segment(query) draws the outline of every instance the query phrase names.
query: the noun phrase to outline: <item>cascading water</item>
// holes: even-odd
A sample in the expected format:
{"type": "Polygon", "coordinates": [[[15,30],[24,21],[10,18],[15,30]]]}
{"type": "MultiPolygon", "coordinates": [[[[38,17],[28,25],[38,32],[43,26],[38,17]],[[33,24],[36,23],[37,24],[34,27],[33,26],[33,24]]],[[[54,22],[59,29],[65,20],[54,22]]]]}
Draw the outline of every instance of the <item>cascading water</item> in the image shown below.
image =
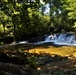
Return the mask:
{"type": "Polygon", "coordinates": [[[58,41],[54,42],[54,44],[61,45],[70,45],[74,44],[75,38],[76,37],[72,34],[60,34],[60,35],[57,40],[58,41]]]}
{"type": "MultiPolygon", "coordinates": [[[[48,43],[48,42],[53,44],[54,45],[58,45],[62,46],[63,45],[67,45],[76,46],[76,42],[74,33],[63,33],[59,34],[55,34],[47,36],[45,36],[45,40],[43,41],[35,42],[32,44],[39,44],[48,43]]],[[[23,41],[18,43],[13,44],[9,44],[12,45],[21,44],[25,44],[30,43],[31,45],[31,43],[27,41],[23,41]]]]}
{"type": "Polygon", "coordinates": [[[57,38],[57,34],[55,34],[53,35],[48,36],[45,38],[45,42],[55,42],[56,41],[58,37],[57,38]]]}
{"type": "Polygon", "coordinates": [[[36,44],[40,44],[50,42],[52,43],[56,41],[57,40],[59,35],[57,34],[53,34],[55,35],[50,35],[46,37],[45,36],[45,40],[40,42],[34,43],[36,44]]]}
{"type": "Polygon", "coordinates": [[[75,37],[73,33],[63,33],[59,34],[56,34],[47,36],[45,39],[45,41],[38,42],[37,44],[39,44],[49,42],[53,42],[54,45],[72,45],[76,46],[76,42],[75,37]]]}

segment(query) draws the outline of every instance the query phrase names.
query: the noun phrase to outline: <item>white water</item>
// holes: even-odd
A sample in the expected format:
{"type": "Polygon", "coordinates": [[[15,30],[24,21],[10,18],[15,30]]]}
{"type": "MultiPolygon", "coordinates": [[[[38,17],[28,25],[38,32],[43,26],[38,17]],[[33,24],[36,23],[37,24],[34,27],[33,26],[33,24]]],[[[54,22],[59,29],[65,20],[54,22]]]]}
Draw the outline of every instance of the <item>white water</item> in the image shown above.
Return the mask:
{"type": "Polygon", "coordinates": [[[54,44],[61,45],[75,45],[76,44],[75,41],[75,36],[72,34],[60,34],[60,36],[58,38],[56,42],[54,42],[54,44]]]}
{"type": "MultiPolygon", "coordinates": [[[[62,34],[58,34],[50,35],[44,38],[46,39],[43,41],[37,42],[32,44],[40,44],[49,42],[54,44],[55,45],[65,45],[76,46],[76,42],[75,37],[73,33],[60,33],[62,34]]],[[[27,41],[22,41],[17,43],[11,44],[9,45],[12,45],[23,44],[30,43],[27,41]]]]}
{"type": "Polygon", "coordinates": [[[52,35],[50,35],[46,37],[44,41],[41,41],[33,44],[40,44],[50,42],[54,42],[58,39],[57,38],[56,34],[52,35]]]}
{"type": "Polygon", "coordinates": [[[35,44],[39,44],[48,42],[52,42],[56,45],[72,45],[76,46],[76,42],[75,37],[73,33],[60,33],[62,34],[57,35],[59,34],[50,35],[45,38],[45,41],[38,42],[35,44]]]}
{"type": "Polygon", "coordinates": [[[52,35],[50,35],[45,38],[45,42],[55,42],[58,38],[56,34],[52,35]]]}

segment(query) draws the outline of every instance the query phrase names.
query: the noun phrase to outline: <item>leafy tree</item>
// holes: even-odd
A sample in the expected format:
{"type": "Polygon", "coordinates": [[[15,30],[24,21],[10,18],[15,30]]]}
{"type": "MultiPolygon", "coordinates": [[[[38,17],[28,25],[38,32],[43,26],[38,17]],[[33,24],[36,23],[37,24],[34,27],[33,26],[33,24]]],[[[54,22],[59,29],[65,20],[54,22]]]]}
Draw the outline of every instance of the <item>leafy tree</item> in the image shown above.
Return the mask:
{"type": "Polygon", "coordinates": [[[68,12],[68,16],[71,21],[72,19],[73,24],[71,24],[75,27],[73,28],[76,28],[76,9],[75,11],[76,7],[76,0],[67,0],[65,5],[64,6],[65,8],[68,12]]]}
{"type": "Polygon", "coordinates": [[[22,37],[23,35],[25,39],[25,36],[30,35],[28,36],[33,35],[31,36],[35,35],[33,36],[44,34],[42,33],[47,33],[45,31],[48,26],[49,22],[49,18],[51,17],[45,15],[41,15],[43,14],[39,11],[39,9],[41,5],[40,1],[38,0],[33,0],[35,1],[29,0],[24,1],[16,0],[11,0],[13,1],[7,0],[1,0],[0,3],[1,7],[0,5],[1,9],[1,12],[5,13],[3,14],[7,16],[7,18],[5,21],[4,18],[2,19],[1,24],[4,26],[4,32],[6,29],[5,28],[7,28],[7,32],[8,31],[12,32],[10,31],[12,31],[14,38],[18,38],[22,39],[21,35],[22,37]]]}
{"type": "Polygon", "coordinates": [[[43,0],[44,4],[41,3],[40,0],[25,0],[27,1],[21,0],[1,0],[0,3],[0,23],[1,23],[0,25],[3,26],[4,31],[4,35],[6,35],[6,33],[11,34],[9,33],[13,33],[14,38],[15,40],[15,38],[20,40],[21,39],[23,38],[23,40],[34,37],[37,35],[40,35],[52,32],[62,32],[63,30],[66,31],[73,31],[73,29],[75,25],[72,24],[75,23],[75,14],[74,16],[75,12],[75,5],[74,7],[75,2],[73,1],[72,3],[71,0],[64,1],[62,0],[43,0]],[[43,14],[43,13],[45,9],[46,8],[43,8],[48,2],[50,6],[50,13],[49,15],[43,14]],[[42,8],[42,12],[38,9],[42,8]],[[73,15],[70,14],[72,13],[73,15]]]}
{"type": "MultiPolygon", "coordinates": [[[[73,20],[69,19],[68,12],[70,12],[66,9],[67,7],[65,6],[69,3],[67,1],[59,0],[49,0],[51,1],[47,0],[43,0],[46,2],[44,3],[49,3],[50,5],[50,18],[51,16],[50,23],[50,27],[51,31],[56,32],[62,32],[63,30],[66,31],[73,31],[74,27],[73,29],[73,20]]],[[[69,9],[69,6],[68,7],[69,9]]]]}

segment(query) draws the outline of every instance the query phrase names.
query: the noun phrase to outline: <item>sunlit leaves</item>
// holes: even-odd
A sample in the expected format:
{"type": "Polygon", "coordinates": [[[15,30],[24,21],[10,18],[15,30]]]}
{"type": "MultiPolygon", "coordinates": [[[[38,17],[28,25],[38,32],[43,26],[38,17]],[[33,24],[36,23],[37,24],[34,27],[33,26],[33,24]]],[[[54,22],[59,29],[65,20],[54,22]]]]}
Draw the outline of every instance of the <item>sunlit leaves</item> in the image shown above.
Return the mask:
{"type": "Polygon", "coordinates": [[[1,23],[4,19],[5,22],[8,18],[8,17],[3,11],[1,12],[0,13],[0,18],[1,22],[0,20],[1,23]]]}
{"type": "Polygon", "coordinates": [[[16,5],[17,7],[21,7],[21,4],[17,2],[16,5]]]}
{"type": "Polygon", "coordinates": [[[69,5],[66,5],[66,9],[69,11],[68,16],[72,19],[76,19],[76,9],[75,11],[76,7],[76,0],[67,0],[67,4],[69,5]]]}
{"type": "Polygon", "coordinates": [[[28,14],[31,19],[32,17],[32,13],[33,13],[31,8],[29,8],[27,9],[29,13],[28,14]]]}
{"type": "MultiPolygon", "coordinates": [[[[4,21],[5,24],[3,25],[7,25],[5,26],[10,25],[8,26],[12,25],[12,32],[14,31],[17,35],[17,36],[21,37],[22,34],[35,34],[33,33],[40,34],[48,32],[53,31],[55,31],[50,29],[52,28],[56,30],[60,30],[59,31],[62,29],[60,28],[65,29],[71,25],[68,25],[72,23],[68,23],[71,21],[68,18],[69,15],[70,17],[71,18],[76,19],[76,10],[75,12],[76,6],[75,6],[76,4],[73,0],[71,3],[71,0],[64,1],[62,0],[50,0],[52,1],[48,0],[29,0],[25,1],[17,0],[1,0],[0,3],[0,21],[2,24],[2,26],[4,21]],[[40,5],[41,7],[45,5],[47,3],[48,3],[50,11],[48,12],[50,13],[49,16],[45,14],[43,14],[40,10],[39,12],[40,5]],[[67,15],[68,12],[68,17],[67,15]]],[[[45,8],[44,9],[45,11],[45,8]]]]}
{"type": "Polygon", "coordinates": [[[4,31],[3,26],[4,25],[0,24],[0,33],[3,33],[4,31]]]}
{"type": "Polygon", "coordinates": [[[74,22],[74,28],[76,28],[76,22],[74,22]]]}
{"type": "Polygon", "coordinates": [[[21,13],[14,10],[13,14],[16,14],[14,15],[21,13]]]}
{"type": "Polygon", "coordinates": [[[75,28],[74,29],[76,28],[76,23],[75,25],[76,19],[76,0],[66,0],[65,2],[67,3],[64,5],[64,9],[68,12],[67,13],[69,20],[73,21],[72,22],[71,26],[75,28]]]}
{"type": "Polygon", "coordinates": [[[4,2],[8,2],[8,0],[4,0],[4,2]]]}

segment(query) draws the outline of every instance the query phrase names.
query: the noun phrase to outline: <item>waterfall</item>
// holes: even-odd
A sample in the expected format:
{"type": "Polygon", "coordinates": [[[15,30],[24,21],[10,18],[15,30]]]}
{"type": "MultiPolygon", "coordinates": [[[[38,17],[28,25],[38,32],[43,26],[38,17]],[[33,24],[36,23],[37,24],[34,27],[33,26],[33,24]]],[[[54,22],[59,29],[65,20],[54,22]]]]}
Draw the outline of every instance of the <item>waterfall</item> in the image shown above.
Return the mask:
{"type": "Polygon", "coordinates": [[[72,45],[76,46],[76,42],[75,37],[73,33],[63,33],[59,34],[56,34],[50,35],[46,37],[45,36],[45,40],[40,42],[37,42],[37,44],[45,43],[50,42],[51,42],[55,45],[72,45]]]}
{"type": "Polygon", "coordinates": [[[58,41],[54,42],[54,44],[61,45],[70,45],[75,44],[75,36],[72,34],[67,33],[69,34],[67,34],[63,33],[65,34],[60,34],[60,35],[57,40],[58,41]]]}
{"type": "Polygon", "coordinates": [[[53,42],[57,41],[59,35],[57,34],[53,34],[55,35],[50,35],[45,38],[45,42],[53,42]]]}

